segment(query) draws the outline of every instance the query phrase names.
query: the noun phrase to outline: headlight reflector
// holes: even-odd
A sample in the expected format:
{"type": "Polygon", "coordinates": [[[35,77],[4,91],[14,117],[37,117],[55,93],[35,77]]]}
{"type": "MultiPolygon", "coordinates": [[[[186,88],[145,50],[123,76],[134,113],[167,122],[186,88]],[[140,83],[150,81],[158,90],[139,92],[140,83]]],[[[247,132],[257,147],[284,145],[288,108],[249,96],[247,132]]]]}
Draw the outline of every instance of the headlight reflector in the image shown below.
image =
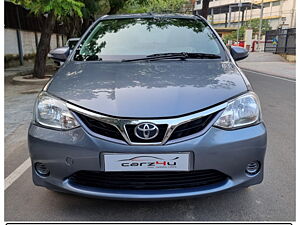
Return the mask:
{"type": "Polygon", "coordinates": [[[221,128],[228,129],[233,129],[247,126],[256,124],[260,122],[261,118],[261,111],[259,99],[255,93],[253,92],[249,92],[234,99],[228,103],[228,105],[220,117],[215,123],[214,125],[221,128]]]}
{"type": "Polygon", "coordinates": [[[35,118],[36,122],[44,126],[57,129],[66,130],[74,128],[79,126],[79,124],[76,120],[63,101],[51,96],[45,92],[42,92],[38,97],[35,106],[35,118]]]}

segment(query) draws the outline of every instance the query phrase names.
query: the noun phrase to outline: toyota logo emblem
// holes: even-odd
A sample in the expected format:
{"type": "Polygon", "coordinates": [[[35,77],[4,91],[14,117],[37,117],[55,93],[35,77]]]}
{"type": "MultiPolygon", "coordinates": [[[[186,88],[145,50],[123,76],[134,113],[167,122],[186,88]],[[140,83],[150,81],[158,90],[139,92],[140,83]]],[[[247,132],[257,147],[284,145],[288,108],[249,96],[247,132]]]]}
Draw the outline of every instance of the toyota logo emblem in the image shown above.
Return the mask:
{"type": "Polygon", "coordinates": [[[144,140],[149,140],[154,138],[158,135],[159,131],[158,127],[154,124],[150,123],[142,123],[140,124],[139,124],[135,127],[134,132],[137,137],[144,140]]]}

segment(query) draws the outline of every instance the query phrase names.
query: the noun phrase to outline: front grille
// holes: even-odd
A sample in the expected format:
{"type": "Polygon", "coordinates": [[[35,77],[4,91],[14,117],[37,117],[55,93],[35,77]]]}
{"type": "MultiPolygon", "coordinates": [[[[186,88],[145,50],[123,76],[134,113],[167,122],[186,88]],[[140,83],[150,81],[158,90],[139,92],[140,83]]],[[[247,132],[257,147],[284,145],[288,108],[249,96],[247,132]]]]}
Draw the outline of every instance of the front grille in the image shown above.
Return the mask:
{"type": "Polygon", "coordinates": [[[218,171],[214,170],[199,170],[201,171],[178,172],[106,172],[84,171],[80,171],[75,173],[69,178],[69,182],[75,184],[88,187],[93,187],[113,189],[147,190],[164,189],[177,189],[184,188],[201,187],[209,185],[221,183],[226,181],[228,177],[224,174],[218,171]]]}
{"type": "Polygon", "coordinates": [[[218,112],[211,114],[189,122],[183,124],[179,126],[174,130],[169,139],[170,140],[172,140],[188,136],[199,132],[203,130],[212,120],[216,115],[218,112]]]}
{"type": "MultiPolygon", "coordinates": [[[[168,140],[173,140],[185,137],[202,131],[211,122],[218,112],[216,112],[211,114],[189,122],[183,124],[178,126],[173,132],[168,140]]],[[[111,138],[126,141],[123,137],[119,130],[114,126],[110,124],[97,120],[79,113],[75,112],[75,113],[88,128],[95,133],[111,138]]],[[[135,135],[134,129],[138,125],[127,124],[125,127],[128,137],[132,143],[158,143],[162,142],[165,136],[169,124],[156,124],[159,130],[158,134],[155,138],[148,140],[141,139],[135,135]]]]}
{"type": "Polygon", "coordinates": [[[167,124],[163,124],[161,125],[155,125],[157,126],[159,130],[158,134],[155,138],[148,140],[141,139],[136,136],[134,132],[134,130],[137,125],[125,125],[127,133],[131,141],[131,142],[142,143],[149,143],[162,142],[163,139],[165,135],[168,126],[167,124]]]}
{"type": "Polygon", "coordinates": [[[76,114],[89,129],[94,132],[101,135],[112,138],[125,141],[123,137],[119,131],[116,127],[107,123],[102,122],[89,117],[78,113],[76,113],[76,114]]]}

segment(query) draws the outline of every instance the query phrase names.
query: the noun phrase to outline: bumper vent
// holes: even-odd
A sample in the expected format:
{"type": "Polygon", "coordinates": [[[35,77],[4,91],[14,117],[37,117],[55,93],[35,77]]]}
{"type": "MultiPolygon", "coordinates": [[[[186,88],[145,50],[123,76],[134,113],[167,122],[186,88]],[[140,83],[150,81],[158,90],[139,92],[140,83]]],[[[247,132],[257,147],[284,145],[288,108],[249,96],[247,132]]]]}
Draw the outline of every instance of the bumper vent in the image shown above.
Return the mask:
{"type": "Polygon", "coordinates": [[[228,177],[224,174],[218,171],[214,170],[200,170],[202,171],[178,172],[105,172],[85,171],[81,171],[77,172],[70,177],[69,178],[69,182],[75,184],[88,187],[92,187],[112,189],[146,190],[165,189],[176,189],[185,188],[200,187],[208,185],[216,184],[225,182],[228,177]]]}

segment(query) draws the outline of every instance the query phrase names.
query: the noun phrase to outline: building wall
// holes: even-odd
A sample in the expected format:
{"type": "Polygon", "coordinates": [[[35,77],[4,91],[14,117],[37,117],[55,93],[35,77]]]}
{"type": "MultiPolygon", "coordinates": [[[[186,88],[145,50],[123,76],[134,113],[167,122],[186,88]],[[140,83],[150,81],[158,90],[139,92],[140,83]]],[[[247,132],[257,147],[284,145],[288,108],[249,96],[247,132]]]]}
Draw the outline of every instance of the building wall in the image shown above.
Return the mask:
{"type": "MultiPolygon", "coordinates": [[[[12,55],[17,55],[19,54],[17,37],[17,33],[15,29],[9,29],[5,28],[5,55],[11,54],[12,55]]],[[[36,53],[36,51],[35,32],[27,31],[20,31],[21,35],[23,54],[25,55],[29,54],[36,53]]],[[[58,46],[62,46],[62,34],[52,34],[51,38],[50,49],[54,49],[58,47],[58,46]],[[57,35],[58,35],[59,38],[57,40],[57,35]]],[[[40,37],[40,32],[37,32],[38,41],[40,37]]],[[[66,37],[64,37],[64,40],[66,40],[66,37]]]]}
{"type": "MultiPolygon", "coordinates": [[[[291,28],[296,27],[296,18],[295,13],[296,15],[295,4],[296,0],[264,0],[265,7],[263,13],[263,18],[269,20],[271,25],[273,29],[277,29],[279,27],[283,24],[281,17],[285,18],[284,27],[291,28]]],[[[225,27],[225,14],[216,14],[216,15],[208,17],[208,20],[213,23],[214,26],[219,27],[225,27]]],[[[212,7],[231,4],[240,2],[240,0],[212,0],[209,6],[212,7]]],[[[260,9],[245,10],[245,20],[248,20],[256,18],[260,18],[260,9]]],[[[231,27],[237,27],[238,25],[239,12],[233,12],[231,15],[231,23],[232,21],[231,27]]],[[[262,0],[241,0],[242,4],[244,2],[259,4],[261,4],[262,0]]],[[[202,0],[196,1],[195,6],[195,10],[198,10],[202,8],[202,0]]],[[[242,13],[240,13],[240,21],[242,16],[242,13]]]]}
{"type": "Polygon", "coordinates": [[[17,39],[16,30],[10,29],[5,29],[5,42],[4,47],[5,55],[10,54],[18,54],[18,50],[17,39]]]}

